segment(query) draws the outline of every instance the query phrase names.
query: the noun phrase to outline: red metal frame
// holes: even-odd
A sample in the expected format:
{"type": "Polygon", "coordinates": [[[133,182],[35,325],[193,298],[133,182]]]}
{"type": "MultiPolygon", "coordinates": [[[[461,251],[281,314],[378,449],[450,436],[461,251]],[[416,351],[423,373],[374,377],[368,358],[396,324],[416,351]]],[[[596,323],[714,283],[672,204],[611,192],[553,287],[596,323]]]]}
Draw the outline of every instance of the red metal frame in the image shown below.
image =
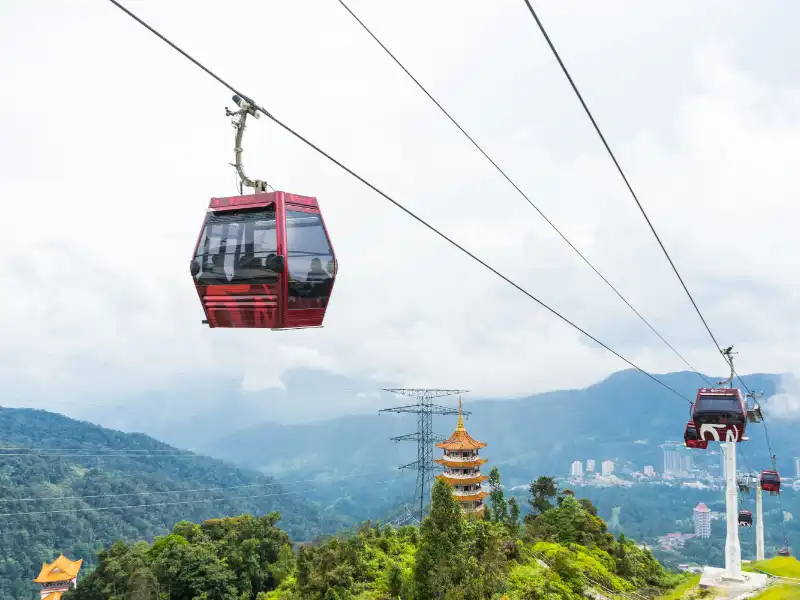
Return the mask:
{"type": "MultiPolygon", "coordinates": [[[[195,287],[206,317],[205,321],[211,328],[224,327],[284,329],[289,328],[317,327],[322,325],[338,270],[338,264],[332,242],[316,198],[278,191],[274,192],[210,199],[208,213],[222,213],[246,209],[275,207],[276,227],[276,254],[284,259],[284,271],[278,274],[278,283],[255,283],[203,284],[194,279],[195,287]],[[286,223],[286,209],[312,214],[317,214],[330,247],[334,265],[331,281],[330,293],[322,306],[310,299],[298,306],[296,301],[289,307],[289,264],[287,252],[286,223]]],[[[205,221],[196,242],[192,258],[196,257],[205,227],[205,221]]]]}
{"type": "Polygon", "coordinates": [[[692,419],[696,426],[701,439],[708,442],[724,442],[729,441],[742,442],[745,435],[747,419],[747,410],[745,400],[739,388],[699,388],[692,412],[692,419]],[[697,402],[701,396],[718,396],[737,397],[740,409],[741,423],[719,422],[704,422],[710,419],[697,411],[697,402]]]}
{"type": "Polygon", "coordinates": [[[764,470],[761,474],[760,482],[762,490],[771,493],[779,493],[781,485],[780,481],[780,477],[778,472],[774,470],[764,470]],[[765,481],[765,475],[773,475],[778,481],[765,481]]]}
{"type": "Polygon", "coordinates": [[[697,432],[696,426],[693,421],[689,421],[686,426],[685,430],[684,437],[685,444],[687,448],[698,449],[707,449],[708,445],[708,441],[703,440],[699,439],[699,433],[697,439],[693,439],[689,437],[690,428],[694,428],[696,434],[697,432]]]}

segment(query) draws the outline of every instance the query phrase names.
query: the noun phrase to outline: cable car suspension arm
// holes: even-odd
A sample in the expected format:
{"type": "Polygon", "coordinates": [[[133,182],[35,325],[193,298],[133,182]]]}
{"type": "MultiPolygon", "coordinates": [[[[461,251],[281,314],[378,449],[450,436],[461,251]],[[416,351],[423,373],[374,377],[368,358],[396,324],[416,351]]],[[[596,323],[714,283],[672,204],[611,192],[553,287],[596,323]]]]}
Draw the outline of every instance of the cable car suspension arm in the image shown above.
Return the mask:
{"type": "Polygon", "coordinates": [[[737,354],[739,353],[733,352],[733,346],[729,346],[729,347],[721,351],[721,353],[730,367],[730,374],[728,378],[717,383],[718,386],[725,388],[731,388],[733,380],[736,376],[736,375],[733,363],[733,355],[737,354]]]}
{"type": "Polygon", "coordinates": [[[233,100],[240,109],[232,111],[226,107],[226,116],[233,117],[232,122],[236,131],[235,146],[235,163],[231,166],[234,166],[240,178],[240,194],[243,186],[254,188],[256,193],[266,192],[267,185],[266,181],[254,180],[247,177],[242,166],[242,139],[246,124],[247,115],[251,115],[256,119],[260,118],[260,113],[254,103],[234,93],[233,100]]]}

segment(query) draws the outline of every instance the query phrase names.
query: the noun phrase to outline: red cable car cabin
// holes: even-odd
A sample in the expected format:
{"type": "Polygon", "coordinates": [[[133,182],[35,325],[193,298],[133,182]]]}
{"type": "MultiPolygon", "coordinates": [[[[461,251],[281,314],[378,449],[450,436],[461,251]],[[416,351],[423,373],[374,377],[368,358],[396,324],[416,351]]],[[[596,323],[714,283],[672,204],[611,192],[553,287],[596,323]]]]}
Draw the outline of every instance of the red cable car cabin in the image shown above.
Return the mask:
{"type": "Polygon", "coordinates": [[[693,406],[692,420],[696,426],[700,439],[707,441],[725,442],[730,441],[741,442],[745,434],[747,417],[747,412],[745,402],[740,390],[736,388],[700,388],[697,394],[696,400],[693,406]]]}
{"type": "Polygon", "coordinates": [[[791,556],[790,550],[788,548],[784,547],[785,548],[781,548],[778,552],[778,555],[783,557],[787,557],[791,556]]]}
{"type": "Polygon", "coordinates": [[[748,527],[752,526],[752,512],[745,510],[740,510],[738,514],[738,525],[742,527],[748,527]]]}
{"type": "Polygon", "coordinates": [[[707,449],[708,445],[708,442],[700,439],[697,428],[693,421],[689,421],[687,424],[684,435],[685,444],[687,448],[700,449],[707,449]]]}
{"type": "Polygon", "coordinates": [[[191,273],[206,316],[205,322],[211,327],[288,329],[321,326],[324,318],[337,270],[336,260],[316,198],[277,191],[224,198],[212,198],[191,264],[191,273]]]}
{"type": "Polygon", "coordinates": [[[760,482],[762,490],[766,491],[772,494],[781,492],[780,491],[781,480],[778,472],[774,470],[765,470],[761,473],[760,482]]]}

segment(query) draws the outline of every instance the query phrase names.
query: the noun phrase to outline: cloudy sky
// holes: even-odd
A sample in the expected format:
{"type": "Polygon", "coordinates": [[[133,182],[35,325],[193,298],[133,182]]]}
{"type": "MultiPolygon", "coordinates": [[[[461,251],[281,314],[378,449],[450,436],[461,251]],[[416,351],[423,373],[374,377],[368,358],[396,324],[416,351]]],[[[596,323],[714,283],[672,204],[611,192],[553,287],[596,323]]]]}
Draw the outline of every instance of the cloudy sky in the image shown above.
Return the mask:
{"type": "MultiPolygon", "coordinates": [[[[288,373],[299,368],[339,381],[358,382],[358,392],[385,384],[469,388],[481,396],[496,397],[583,386],[627,366],[429,232],[357,181],[264,118],[248,127],[244,145],[246,171],[282,190],[319,197],[339,261],[339,275],[323,329],[292,332],[208,330],[187,268],[209,197],[236,194],[232,128],[224,113],[231,94],[105,0],[5,0],[0,9],[0,195],[4,203],[0,327],[0,388],[25,391],[24,400],[76,402],[90,394],[114,398],[206,378],[234,381],[246,392],[286,386],[288,373]]],[[[800,318],[796,228],[800,146],[800,42],[794,32],[800,8],[793,2],[677,1],[666,3],[574,0],[534,4],[720,343],[737,345],[739,372],[795,372],[800,318]]],[[[607,344],[652,373],[680,370],[686,367],[594,274],[377,46],[336,0],[227,0],[127,0],[128,7],[284,121],[607,344]]],[[[720,376],[723,364],[521,0],[495,2],[410,0],[401,4],[349,0],[349,5],[588,258],[696,368],[720,376]]]]}

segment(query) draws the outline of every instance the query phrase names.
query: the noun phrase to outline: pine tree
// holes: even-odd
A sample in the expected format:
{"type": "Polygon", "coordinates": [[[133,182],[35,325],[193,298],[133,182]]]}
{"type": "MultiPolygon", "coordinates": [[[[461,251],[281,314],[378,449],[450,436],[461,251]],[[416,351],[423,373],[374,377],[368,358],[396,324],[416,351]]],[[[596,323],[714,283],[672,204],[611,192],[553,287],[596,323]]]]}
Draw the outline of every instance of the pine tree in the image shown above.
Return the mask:
{"type": "Polygon", "coordinates": [[[499,469],[496,465],[491,470],[488,477],[488,481],[490,489],[491,515],[493,521],[503,523],[508,521],[508,510],[507,503],[504,497],[504,492],[502,488],[499,469]]]}

